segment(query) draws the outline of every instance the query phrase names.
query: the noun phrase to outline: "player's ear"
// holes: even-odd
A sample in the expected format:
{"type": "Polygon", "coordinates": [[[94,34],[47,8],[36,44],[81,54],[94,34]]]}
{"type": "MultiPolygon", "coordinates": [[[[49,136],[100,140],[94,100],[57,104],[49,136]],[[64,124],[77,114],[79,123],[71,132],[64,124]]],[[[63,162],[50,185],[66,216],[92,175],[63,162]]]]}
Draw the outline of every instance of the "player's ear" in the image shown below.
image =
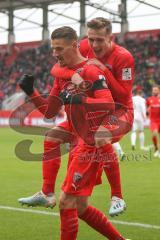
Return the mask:
{"type": "Polygon", "coordinates": [[[109,38],[111,42],[113,39],[113,34],[112,35],[111,33],[109,38]]]}
{"type": "Polygon", "coordinates": [[[73,48],[77,49],[78,44],[77,41],[73,41],[72,46],[73,48]]]}

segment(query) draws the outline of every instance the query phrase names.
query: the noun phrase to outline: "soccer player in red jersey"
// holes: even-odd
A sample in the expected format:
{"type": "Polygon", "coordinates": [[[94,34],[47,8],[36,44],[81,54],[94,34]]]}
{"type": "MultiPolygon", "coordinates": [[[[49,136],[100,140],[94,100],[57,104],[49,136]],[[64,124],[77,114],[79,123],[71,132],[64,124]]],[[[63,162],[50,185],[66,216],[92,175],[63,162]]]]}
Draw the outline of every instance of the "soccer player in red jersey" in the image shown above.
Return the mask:
{"type": "Polygon", "coordinates": [[[78,217],[84,221],[90,226],[106,237],[110,240],[125,240],[108,220],[104,214],[97,209],[88,205],[88,198],[91,194],[94,186],[96,183],[96,176],[101,166],[102,161],[98,161],[94,157],[98,150],[103,154],[104,151],[109,153],[112,152],[112,145],[107,142],[108,138],[98,136],[99,130],[102,125],[107,130],[103,133],[111,133],[107,129],[106,122],[101,121],[100,125],[93,121],[93,125],[87,124],[91,122],[86,120],[87,113],[91,112],[98,118],[106,121],[107,116],[113,112],[115,108],[115,105],[110,91],[106,83],[102,70],[98,69],[96,65],[87,65],[85,58],[81,56],[77,47],[77,36],[74,30],[69,27],[62,27],[52,32],[51,39],[51,43],[54,55],[56,56],[61,66],[66,66],[71,69],[80,71],[80,76],[90,84],[89,88],[86,89],[84,85],[76,86],[72,84],[70,79],[56,78],[49,97],[46,99],[40,96],[38,92],[33,89],[33,76],[24,75],[24,76],[21,80],[20,86],[30,97],[36,106],[47,118],[51,118],[57,114],[62,104],[65,104],[65,108],[68,120],[68,129],[61,127],[60,131],[64,132],[76,138],[78,143],[74,149],[74,153],[72,159],[69,163],[66,177],[62,186],[62,192],[60,196],[60,208],[61,230],[61,240],[76,240],[78,229],[78,217]],[[86,131],[90,131],[90,127],[97,128],[90,138],[90,134],[85,135],[85,139],[79,134],[74,122],[74,114],[83,120],[83,126],[86,131]],[[102,111],[107,114],[102,116],[102,111]],[[28,89],[28,82],[30,82],[30,86],[28,89]],[[101,146],[105,144],[105,148],[101,146]],[[81,113],[79,116],[79,110],[81,113]]]}
{"type": "MultiPolygon", "coordinates": [[[[129,52],[124,48],[116,44],[112,40],[112,28],[111,23],[109,20],[102,18],[96,18],[87,23],[87,36],[89,37],[82,40],[79,45],[80,51],[82,55],[88,58],[92,58],[88,63],[96,64],[105,72],[105,76],[108,82],[108,85],[112,93],[113,98],[116,104],[116,111],[115,116],[120,116],[119,129],[114,132],[112,138],[113,142],[116,142],[128,132],[131,130],[133,119],[132,91],[132,89],[134,78],[134,60],[130,52],[129,52]]],[[[104,169],[110,184],[112,193],[112,198],[111,207],[109,211],[110,215],[116,214],[119,210],[116,206],[120,205],[121,210],[123,211],[123,206],[124,202],[122,198],[120,178],[119,164],[111,160],[104,169]]],[[[51,73],[57,76],[63,74],[63,77],[72,77],[73,82],[76,83],[81,81],[81,79],[78,79],[78,74],[74,71],[70,70],[66,71],[65,69],[61,68],[56,64],[51,71],[51,73]]]]}
{"type": "Polygon", "coordinates": [[[160,144],[158,138],[159,140],[160,127],[160,90],[158,85],[156,85],[152,87],[152,97],[151,95],[148,99],[147,97],[146,104],[148,109],[147,110],[149,115],[150,123],[150,129],[152,133],[152,140],[154,145],[155,151],[154,156],[156,157],[160,157],[160,144]]]}
{"type": "MultiPolygon", "coordinates": [[[[119,128],[112,131],[112,138],[113,142],[116,142],[131,129],[133,118],[133,113],[131,93],[134,75],[134,60],[130,53],[125,49],[112,42],[111,25],[110,21],[103,18],[96,18],[88,23],[88,39],[81,40],[80,46],[80,50],[85,57],[97,57],[100,61],[95,59],[90,61],[90,65],[92,63],[96,64],[104,70],[105,72],[109,88],[111,89],[112,95],[116,103],[116,114],[112,119],[113,124],[118,119],[119,128]]],[[[118,159],[114,153],[113,159],[116,161],[108,161],[105,165],[104,169],[111,187],[111,195],[112,199],[109,214],[112,216],[117,215],[121,212],[123,212],[126,206],[122,196],[118,159]]],[[[39,205],[39,198],[44,198],[50,206],[49,196],[53,194],[56,176],[59,168],[60,158],[57,158],[57,164],[54,165],[55,161],[50,161],[50,164],[43,160],[43,181],[42,192],[39,192],[37,197],[33,196],[19,200],[25,204],[34,202],[35,205],[39,205]],[[37,202],[35,204],[35,198],[37,202]]],[[[50,73],[58,77],[62,76],[66,79],[72,77],[74,84],[82,80],[82,78],[78,79],[78,75],[75,71],[65,68],[60,68],[59,65],[55,65],[50,73]]],[[[46,141],[51,138],[55,139],[55,131],[50,131],[46,137],[46,141]]],[[[59,142],[49,145],[55,148],[59,149],[59,142]]],[[[56,203],[53,199],[52,203],[56,203]]],[[[52,160],[53,157],[49,156],[52,160]]]]}

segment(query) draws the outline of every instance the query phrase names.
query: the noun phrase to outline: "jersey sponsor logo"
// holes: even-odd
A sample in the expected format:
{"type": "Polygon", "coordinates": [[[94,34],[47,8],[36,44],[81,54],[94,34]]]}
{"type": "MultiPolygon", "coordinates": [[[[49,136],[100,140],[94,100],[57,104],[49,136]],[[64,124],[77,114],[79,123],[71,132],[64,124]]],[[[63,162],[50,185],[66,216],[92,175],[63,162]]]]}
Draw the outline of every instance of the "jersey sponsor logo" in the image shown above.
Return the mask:
{"type": "Polygon", "coordinates": [[[132,73],[131,68],[123,68],[122,71],[122,80],[132,80],[132,73]]]}
{"type": "Polygon", "coordinates": [[[75,172],[73,177],[73,181],[74,183],[78,182],[82,179],[82,175],[80,173],[76,172],[75,172]]]}

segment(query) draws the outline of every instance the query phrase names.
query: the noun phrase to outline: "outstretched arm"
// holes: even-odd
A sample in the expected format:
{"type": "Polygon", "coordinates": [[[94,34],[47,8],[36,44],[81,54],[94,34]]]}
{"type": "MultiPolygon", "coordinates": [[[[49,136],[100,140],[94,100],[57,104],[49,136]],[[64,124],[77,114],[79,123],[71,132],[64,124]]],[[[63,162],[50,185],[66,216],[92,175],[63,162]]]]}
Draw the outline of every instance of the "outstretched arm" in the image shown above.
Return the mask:
{"type": "Polygon", "coordinates": [[[30,99],[34,104],[39,111],[47,118],[51,118],[55,116],[59,111],[61,107],[63,104],[59,97],[57,97],[58,93],[59,93],[56,85],[55,83],[55,87],[53,87],[48,97],[49,98],[45,98],[38,92],[39,91],[34,89],[34,79],[33,75],[29,75],[25,74],[26,75],[23,75],[19,82],[19,85],[24,92],[28,95],[30,99]]]}

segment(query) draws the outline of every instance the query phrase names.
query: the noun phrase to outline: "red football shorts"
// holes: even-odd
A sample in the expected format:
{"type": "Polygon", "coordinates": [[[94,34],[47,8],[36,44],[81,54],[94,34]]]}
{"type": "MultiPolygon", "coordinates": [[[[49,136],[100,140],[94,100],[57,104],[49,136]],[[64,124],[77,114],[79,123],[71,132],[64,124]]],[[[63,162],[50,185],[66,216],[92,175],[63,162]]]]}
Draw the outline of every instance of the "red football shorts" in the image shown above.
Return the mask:
{"type": "Polygon", "coordinates": [[[150,129],[152,132],[157,131],[160,133],[160,121],[155,121],[151,120],[150,125],[150,129]]]}
{"type": "Polygon", "coordinates": [[[74,195],[79,196],[90,196],[92,192],[93,188],[97,183],[97,176],[101,176],[99,174],[101,171],[103,164],[102,159],[102,161],[98,159],[97,154],[97,149],[94,147],[87,146],[86,144],[79,144],[75,147],[73,155],[72,156],[72,161],[70,161],[70,163],[68,167],[66,176],[64,182],[62,186],[62,189],[65,193],[74,195]]]}

